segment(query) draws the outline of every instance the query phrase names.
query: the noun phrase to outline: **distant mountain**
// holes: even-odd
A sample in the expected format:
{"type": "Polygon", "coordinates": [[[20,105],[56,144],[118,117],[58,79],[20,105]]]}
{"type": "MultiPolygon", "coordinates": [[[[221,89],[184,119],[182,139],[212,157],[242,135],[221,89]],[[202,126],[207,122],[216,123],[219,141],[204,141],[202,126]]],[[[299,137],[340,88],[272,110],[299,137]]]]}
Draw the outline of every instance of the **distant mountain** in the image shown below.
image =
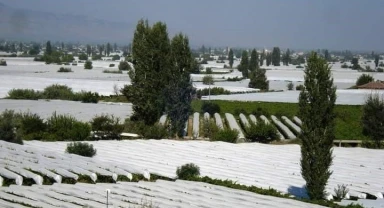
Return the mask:
{"type": "Polygon", "coordinates": [[[10,7],[0,2],[0,39],[25,40],[43,41],[47,40],[58,41],[70,41],[93,42],[108,42],[127,43],[132,40],[135,24],[133,24],[122,22],[113,22],[89,18],[85,16],[57,14],[20,9],[10,7]]]}

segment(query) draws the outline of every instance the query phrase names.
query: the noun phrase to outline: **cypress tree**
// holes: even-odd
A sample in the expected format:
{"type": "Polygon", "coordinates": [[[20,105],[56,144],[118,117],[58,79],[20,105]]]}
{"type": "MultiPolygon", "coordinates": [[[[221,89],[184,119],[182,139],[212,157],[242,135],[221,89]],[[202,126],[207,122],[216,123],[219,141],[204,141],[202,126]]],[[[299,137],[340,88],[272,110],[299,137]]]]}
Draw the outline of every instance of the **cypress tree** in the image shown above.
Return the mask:
{"type": "Polygon", "coordinates": [[[377,68],[379,63],[379,57],[380,59],[379,55],[376,55],[375,58],[374,62],[375,64],[376,69],[377,68]]]}
{"type": "Polygon", "coordinates": [[[234,56],[232,48],[231,50],[230,48],[228,56],[230,68],[234,67],[233,66],[234,60],[234,56]]]}
{"type": "Polygon", "coordinates": [[[301,90],[299,98],[299,117],[303,120],[302,128],[302,132],[299,137],[302,141],[301,152],[301,173],[306,182],[306,189],[309,197],[313,200],[319,200],[324,199],[326,184],[332,172],[329,170],[333,160],[332,151],[334,137],[334,120],[335,116],[334,109],[336,98],[336,88],[333,84],[333,79],[331,73],[331,68],[323,58],[319,57],[316,53],[311,53],[304,71],[304,88],[301,90]]]}
{"type": "Polygon", "coordinates": [[[45,51],[46,55],[51,55],[52,53],[52,49],[50,41],[47,41],[46,46],[46,53],[45,51]]]}
{"type": "Polygon", "coordinates": [[[192,83],[190,79],[190,75],[194,62],[191,51],[189,45],[189,41],[188,37],[180,33],[173,38],[171,42],[171,57],[172,67],[170,67],[171,71],[167,74],[170,76],[168,84],[166,88],[166,110],[167,114],[170,119],[170,123],[171,125],[170,130],[171,135],[177,134],[180,138],[184,135],[185,124],[188,119],[191,108],[192,95],[193,89],[192,83]]]}
{"type": "Polygon", "coordinates": [[[325,49],[324,53],[324,57],[326,61],[330,61],[330,55],[327,49],[326,51],[325,49]]]}
{"type": "Polygon", "coordinates": [[[92,46],[88,45],[86,47],[86,52],[88,56],[91,56],[91,51],[92,53],[91,47],[92,46]]]}
{"type": "Polygon", "coordinates": [[[287,65],[291,62],[290,51],[288,48],[286,52],[283,56],[283,64],[287,66],[289,66],[287,65]]]}
{"type": "Polygon", "coordinates": [[[110,43],[107,43],[106,51],[106,55],[109,56],[111,51],[111,47],[110,43]]]}
{"type": "Polygon", "coordinates": [[[248,56],[248,52],[244,50],[242,53],[242,56],[240,64],[238,67],[238,70],[241,71],[244,78],[248,78],[248,71],[249,65],[248,56]]]}
{"type": "Polygon", "coordinates": [[[258,63],[259,64],[257,51],[254,48],[251,53],[251,58],[249,64],[249,71],[251,71],[251,72],[257,69],[259,67],[258,63]]]}
{"type": "Polygon", "coordinates": [[[266,65],[269,66],[270,66],[272,61],[272,57],[271,53],[267,53],[266,56],[266,65]]]}
{"type": "Polygon", "coordinates": [[[272,53],[272,65],[276,66],[280,66],[280,51],[279,47],[274,47],[272,53]]]}
{"type": "Polygon", "coordinates": [[[260,64],[258,65],[263,66],[263,63],[266,57],[266,53],[264,48],[263,51],[260,56],[260,61],[259,59],[260,63],[260,64]]]}

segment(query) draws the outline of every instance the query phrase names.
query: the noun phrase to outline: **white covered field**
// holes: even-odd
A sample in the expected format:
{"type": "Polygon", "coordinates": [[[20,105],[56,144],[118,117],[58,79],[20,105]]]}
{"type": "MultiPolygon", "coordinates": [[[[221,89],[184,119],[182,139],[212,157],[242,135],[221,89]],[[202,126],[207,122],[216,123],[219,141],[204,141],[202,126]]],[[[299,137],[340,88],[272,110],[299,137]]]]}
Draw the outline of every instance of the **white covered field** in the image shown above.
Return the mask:
{"type": "MultiPolygon", "coordinates": [[[[300,172],[300,149],[298,145],[268,145],[253,143],[234,144],[219,142],[191,141],[156,140],[136,140],[126,141],[106,141],[90,142],[97,150],[97,154],[94,158],[100,161],[117,163],[124,167],[135,166],[155,174],[174,178],[177,167],[187,163],[196,163],[200,168],[202,176],[207,176],[220,179],[230,179],[240,184],[251,185],[264,188],[272,187],[284,193],[288,193],[298,196],[306,196],[303,187],[305,183],[300,172]]],[[[335,147],[333,151],[335,157],[331,169],[333,173],[327,186],[327,191],[331,193],[338,184],[346,184],[350,190],[350,195],[364,197],[363,193],[367,193],[381,197],[384,192],[384,151],[359,148],[341,148],[335,147]]],[[[63,142],[45,143],[34,141],[24,144],[28,147],[32,147],[42,151],[64,152],[67,143],[63,142]]]]}
{"type": "MultiPolygon", "coordinates": [[[[69,66],[47,65],[42,62],[34,62],[32,58],[4,58],[7,62],[8,66],[4,67],[0,67],[0,98],[7,96],[8,91],[14,88],[26,88],[40,90],[51,84],[65,84],[77,91],[85,90],[96,92],[103,95],[109,95],[114,94],[113,87],[116,86],[121,87],[126,84],[130,84],[130,79],[126,73],[120,74],[116,74],[102,73],[104,69],[117,70],[118,61],[93,61],[94,70],[83,70],[83,63],[76,66],[69,66]],[[61,67],[71,67],[74,72],[70,73],[58,73],[57,70],[61,67]],[[115,67],[109,68],[110,63],[115,64],[115,67]]],[[[338,100],[338,104],[362,104],[368,94],[372,93],[371,91],[349,90],[344,90],[354,85],[357,78],[363,73],[347,69],[341,69],[341,63],[335,63],[332,69],[333,71],[334,84],[341,90],[337,90],[338,100]]],[[[267,68],[267,78],[270,82],[270,90],[286,90],[288,82],[293,82],[295,86],[299,84],[303,84],[303,69],[296,69],[294,65],[277,67],[271,66],[267,67],[264,65],[263,67],[267,68]]],[[[285,102],[297,102],[298,92],[284,92],[280,93],[273,93],[234,95],[213,96],[211,99],[231,100],[256,101],[285,102]]],[[[214,74],[213,77],[217,80],[222,80],[211,87],[221,87],[233,92],[246,92],[255,90],[248,88],[249,79],[236,82],[222,82],[223,78],[234,77],[241,77],[241,73],[235,69],[232,73],[226,74],[214,74]]],[[[199,89],[208,88],[208,85],[204,85],[200,82],[204,74],[195,74],[191,76],[195,86],[199,89]]],[[[221,71],[224,65],[212,61],[203,67],[214,67],[221,71]]],[[[384,73],[370,73],[375,79],[384,80],[384,73]]],[[[362,67],[369,65],[374,68],[373,62],[365,64],[361,62],[362,67]]],[[[238,65],[240,61],[235,61],[234,66],[238,65]]]]}

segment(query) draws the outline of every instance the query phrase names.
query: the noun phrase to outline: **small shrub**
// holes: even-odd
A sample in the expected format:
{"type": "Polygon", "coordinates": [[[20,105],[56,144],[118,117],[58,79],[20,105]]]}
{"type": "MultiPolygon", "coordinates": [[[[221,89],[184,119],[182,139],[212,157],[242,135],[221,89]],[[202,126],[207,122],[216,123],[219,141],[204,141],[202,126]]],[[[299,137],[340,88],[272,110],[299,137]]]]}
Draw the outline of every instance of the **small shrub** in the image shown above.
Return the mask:
{"type": "Polygon", "coordinates": [[[116,65],[114,64],[110,64],[109,67],[114,67],[116,65]]]}
{"type": "Polygon", "coordinates": [[[294,87],[293,83],[291,82],[290,81],[287,85],[288,90],[292,91],[294,87]]]}
{"type": "Polygon", "coordinates": [[[341,66],[341,68],[349,68],[349,66],[345,63],[344,62],[341,66]]]}
{"type": "Polygon", "coordinates": [[[17,130],[19,119],[20,121],[20,116],[13,111],[11,110],[5,110],[4,112],[0,114],[0,140],[2,140],[8,142],[20,144],[24,144],[19,134],[17,134],[16,130],[17,130]]]}
{"type": "Polygon", "coordinates": [[[66,68],[62,67],[57,71],[60,72],[65,72],[63,73],[68,72],[74,72],[70,69],[72,68],[66,68]]]}
{"type": "Polygon", "coordinates": [[[270,115],[270,113],[266,110],[260,107],[258,108],[257,109],[252,111],[252,113],[255,117],[259,118],[262,114],[263,115],[267,117],[271,116],[270,115]]]}
{"type": "Polygon", "coordinates": [[[360,86],[374,81],[374,79],[371,75],[367,74],[363,74],[361,75],[360,75],[356,82],[356,86],[360,86]]]}
{"type": "Polygon", "coordinates": [[[272,124],[267,124],[262,121],[260,121],[256,124],[252,122],[251,122],[249,126],[245,128],[245,136],[249,141],[253,142],[268,143],[278,139],[278,135],[277,130],[272,124]]]}
{"type": "Polygon", "coordinates": [[[206,74],[212,74],[212,68],[208,67],[206,69],[206,74]]]}
{"type": "Polygon", "coordinates": [[[147,139],[162,139],[166,138],[168,134],[167,129],[163,126],[159,124],[156,124],[152,126],[147,126],[146,130],[143,132],[142,133],[143,137],[147,139]]]}
{"type": "Polygon", "coordinates": [[[127,71],[131,70],[131,68],[130,64],[126,61],[122,61],[120,62],[118,67],[120,71],[127,71]]]}
{"type": "Polygon", "coordinates": [[[297,91],[300,91],[304,89],[304,86],[302,85],[297,85],[296,88],[297,91]]]}
{"type": "Polygon", "coordinates": [[[239,77],[235,76],[237,77],[230,78],[232,77],[228,77],[227,80],[228,81],[240,81],[244,79],[245,78],[239,77]]]}
{"type": "Polygon", "coordinates": [[[83,103],[98,103],[99,97],[100,97],[98,93],[97,92],[85,91],[81,91],[81,92],[74,94],[73,99],[75,101],[81,101],[83,103]]]}
{"type": "Polygon", "coordinates": [[[87,140],[90,135],[91,127],[88,123],[84,123],[76,120],[74,117],[66,115],[57,115],[55,112],[51,117],[47,119],[47,134],[44,135],[44,140],[53,141],[80,141],[87,140]]]}
{"type": "Polygon", "coordinates": [[[202,105],[201,109],[202,113],[208,112],[212,117],[215,113],[220,113],[220,106],[218,104],[210,102],[204,102],[202,105]]]}
{"type": "Polygon", "coordinates": [[[206,88],[202,89],[200,89],[196,91],[196,94],[199,99],[203,96],[206,96],[210,94],[211,95],[226,95],[231,94],[231,92],[220,87],[214,87],[210,89],[206,88]]]}
{"type": "Polygon", "coordinates": [[[42,98],[42,93],[38,91],[36,91],[32,89],[13,89],[9,91],[8,94],[7,98],[10,99],[22,99],[33,100],[37,100],[42,98]]]}
{"type": "Polygon", "coordinates": [[[239,115],[242,113],[243,114],[247,114],[246,110],[245,110],[242,108],[236,108],[234,111],[234,115],[238,116],[239,115]]]}
{"type": "Polygon", "coordinates": [[[384,72],[384,69],[379,67],[378,69],[377,67],[377,72],[384,72]]]}
{"type": "Polygon", "coordinates": [[[72,89],[65,85],[54,84],[46,87],[43,92],[43,95],[45,99],[56,99],[67,100],[71,100],[74,96],[72,89]]]}
{"type": "Polygon", "coordinates": [[[72,66],[77,66],[77,63],[72,63],[72,66]]]}
{"type": "Polygon", "coordinates": [[[86,61],[84,65],[84,69],[88,69],[89,70],[93,68],[92,63],[91,61],[86,61]]]}
{"type": "Polygon", "coordinates": [[[379,65],[379,67],[384,67],[384,63],[382,62],[380,62],[379,65]]]}
{"type": "Polygon", "coordinates": [[[79,56],[79,60],[88,60],[88,55],[84,53],[81,53],[79,56]]]}
{"type": "Polygon", "coordinates": [[[219,129],[214,121],[206,119],[203,120],[202,136],[206,138],[213,138],[219,130],[219,129]]]}
{"type": "Polygon", "coordinates": [[[303,66],[299,65],[297,66],[295,67],[297,68],[305,68],[303,66]]]}
{"type": "Polygon", "coordinates": [[[186,180],[193,177],[199,177],[200,175],[200,168],[196,165],[192,163],[188,163],[190,164],[181,165],[183,166],[177,168],[176,173],[176,174],[179,180],[180,179],[186,180]]]}
{"type": "Polygon", "coordinates": [[[95,155],[96,155],[97,150],[94,148],[92,144],[85,143],[81,142],[72,142],[68,144],[66,149],[66,153],[75,154],[86,157],[92,157],[95,155]]]}
{"type": "Polygon", "coordinates": [[[228,129],[221,129],[212,137],[214,138],[210,138],[212,142],[213,141],[220,141],[232,143],[236,143],[236,142],[238,135],[238,131],[227,128],[228,129]]]}
{"type": "Polygon", "coordinates": [[[38,115],[33,113],[28,112],[20,115],[20,126],[18,130],[18,132],[24,140],[39,140],[43,139],[44,132],[45,132],[47,127],[43,119],[38,115]]]}
{"type": "Polygon", "coordinates": [[[118,70],[103,70],[103,73],[108,73],[117,74],[121,74],[124,73],[120,70],[116,71],[118,70]]]}
{"type": "Polygon", "coordinates": [[[7,66],[7,64],[5,60],[3,59],[1,59],[0,62],[0,66],[7,66]]]}
{"type": "Polygon", "coordinates": [[[94,133],[93,137],[98,139],[109,140],[120,139],[120,135],[123,131],[124,127],[120,122],[119,118],[117,118],[112,115],[103,115],[99,116],[95,116],[90,123],[91,123],[92,129],[95,133],[94,133]]]}
{"type": "Polygon", "coordinates": [[[338,184],[337,186],[338,187],[334,189],[335,195],[335,200],[338,201],[339,201],[345,198],[346,194],[349,192],[349,188],[348,190],[347,185],[343,184],[342,185],[338,184]]]}
{"type": "Polygon", "coordinates": [[[214,81],[212,76],[210,75],[206,75],[205,77],[204,75],[202,82],[203,80],[203,84],[208,85],[214,85],[214,81]]]}

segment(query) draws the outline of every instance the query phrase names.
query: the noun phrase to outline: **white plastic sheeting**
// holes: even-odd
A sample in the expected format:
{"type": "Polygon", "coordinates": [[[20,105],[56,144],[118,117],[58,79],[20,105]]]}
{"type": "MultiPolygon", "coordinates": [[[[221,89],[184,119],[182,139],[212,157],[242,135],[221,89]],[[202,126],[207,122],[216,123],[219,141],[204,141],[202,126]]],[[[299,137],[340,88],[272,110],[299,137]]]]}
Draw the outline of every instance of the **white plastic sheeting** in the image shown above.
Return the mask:
{"type": "Polygon", "coordinates": [[[204,113],[204,118],[205,120],[209,120],[210,118],[210,114],[207,112],[204,113]]]}
{"type": "Polygon", "coordinates": [[[199,126],[200,114],[197,112],[196,111],[193,115],[193,136],[195,137],[199,137],[199,130],[200,132],[199,126]]]}
{"type": "Polygon", "coordinates": [[[288,118],[286,116],[282,116],[282,120],[283,120],[296,131],[296,132],[301,133],[301,128],[298,126],[288,118]]]}
{"type": "Polygon", "coordinates": [[[223,129],[224,127],[221,116],[219,115],[221,114],[215,113],[214,115],[216,124],[219,129],[223,129]]]}
{"type": "Polygon", "coordinates": [[[302,124],[302,123],[301,119],[296,116],[295,117],[294,115],[293,120],[301,126],[302,124]]]}
{"type": "Polygon", "coordinates": [[[248,120],[244,114],[242,113],[240,113],[239,118],[240,116],[240,121],[241,121],[244,127],[248,127],[250,125],[248,120]]]}
{"type": "MultiPolygon", "coordinates": [[[[175,178],[177,167],[189,163],[194,163],[200,167],[201,175],[225,180],[230,179],[242,184],[266,188],[274,188],[285,193],[294,193],[299,190],[303,190],[305,182],[301,175],[300,160],[300,145],[270,145],[255,143],[233,144],[222,142],[192,141],[157,140],[126,140],[124,141],[101,141],[89,142],[97,149],[98,153],[93,159],[101,164],[113,161],[120,168],[129,168],[142,170],[147,169],[152,173],[163,176],[175,178]]],[[[334,157],[333,164],[330,169],[333,173],[328,182],[326,191],[332,193],[338,184],[348,184],[351,196],[357,196],[361,193],[367,193],[375,195],[379,192],[384,192],[384,185],[379,181],[384,181],[383,166],[384,151],[359,148],[349,148],[333,147],[333,153],[334,157]]],[[[46,143],[35,141],[26,141],[24,145],[44,151],[64,152],[67,142],[52,142],[46,143]]]]}
{"type": "Polygon", "coordinates": [[[251,114],[252,115],[249,115],[250,120],[255,124],[257,124],[257,120],[255,116],[251,114]]]}
{"type": "Polygon", "coordinates": [[[167,119],[167,115],[162,115],[159,120],[159,124],[161,125],[165,125],[167,119]]]}
{"type": "Polygon", "coordinates": [[[156,182],[147,182],[131,183],[125,182],[114,184],[87,184],[79,183],[74,185],[64,184],[55,184],[51,186],[16,187],[12,186],[0,189],[0,199],[5,198],[10,201],[7,205],[9,206],[18,207],[18,203],[22,202],[30,206],[47,207],[107,207],[107,199],[106,190],[110,190],[108,196],[108,207],[136,207],[141,204],[150,203],[156,207],[169,208],[173,207],[186,208],[209,207],[231,208],[235,207],[240,208],[256,207],[277,208],[293,207],[302,208],[306,207],[313,208],[319,208],[323,206],[309,204],[291,199],[279,198],[257,194],[250,192],[222,187],[199,182],[193,182],[178,180],[174,182],[159,180],[156,182]]]}
{"type": "Polygon", "coordinates": [[[296,137],[289,128],[282,123],[276,116],[272,115],[271,114],[271,118],[274,123],[282,130],[280,131],[283,131],[288,138],[286,139],[295,139],[296,137]]]}
{"type": "MultiPolygon", "coordinates": [[[[262,115],[261,114],[260,119],[266,123],[264,124],[270,124],[270,122],[266,116],[262,115]]],[[[278,135],[280,139],[280,140],[284,140],[286,138],[278,131],[277,130],[278,135]]]]}
{"type": "Polygon", "coordinates": [[[225,116],[228,123],[230,129],[238,131],[238,139],[242,140],[246,138],[245,137],[241,129],[233,115],[229,113],[225,113],[225,116]]]}

